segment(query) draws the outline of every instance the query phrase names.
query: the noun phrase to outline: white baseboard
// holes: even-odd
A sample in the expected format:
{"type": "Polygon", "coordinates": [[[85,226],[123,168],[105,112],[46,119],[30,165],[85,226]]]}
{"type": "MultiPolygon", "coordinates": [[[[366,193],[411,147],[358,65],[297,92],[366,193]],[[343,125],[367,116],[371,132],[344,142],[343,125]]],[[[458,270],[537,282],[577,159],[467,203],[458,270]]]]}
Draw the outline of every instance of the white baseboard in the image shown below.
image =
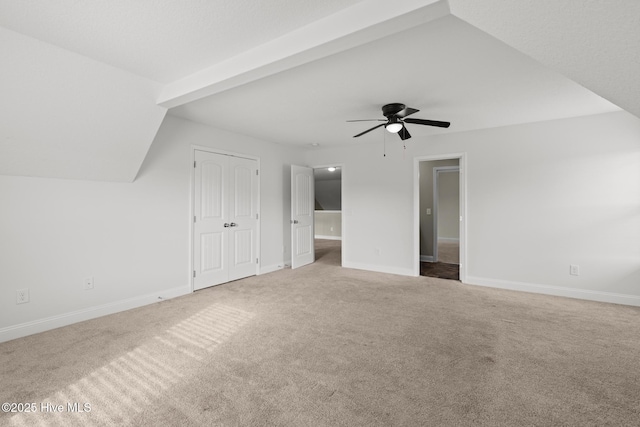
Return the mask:
{"type": "Polygon", "coordinates": [[[45,318],[7,327],[0,329],[0,342],[3,342],[54,329],[61,327],[107,315],[116,313],[151,304],[164,300],[186,295],[192,292],[189,286],[184,286],[165,290],[154,293],[113,302],[105,304],[45,318]]]}
{"type": "Polygon", "coordinates": [[[420,255],[420,261],[423,262],[433,262],[433,256],[420,255]]]}
{"type": "Polygon", "coordinates": [[[268,266],[261,267],[259,273],[258,272],[259,275],[266,274],[280,270],[285,268],[285,263],[280,263],[282,264],[276,264],[268,266]]]}
{"type": "Polygon", "coordinates": [[[315,235],[314,238],[317,239],[335,240],[342,240],[341,236],[331,236],[319,235],[315,235]]]}
{"type": "Polygon", "coordinates": [[[384,273],[415,277],[413,269],[404,269],[392,267],[377,265],[359,263],[349,262],[344,261],[342,266],[346,268],[350,268],[354,269],[370,271],[384,273]]]}
{"type": "Polygon", "coordinates": [[[640,296],[631,295],[589,290],[547,285],[508,281],[496,279],[490,279],[472,276],[466,276],[465,284],[474,285],[528,292],[586,300],[634,306],[640,306],[640,296]]]}
{"type": "Polygon", "coordinates": [[[442,237],[438,237],[438,242],[449,243],[459,243],[459,238],[452,238],[442,237]]]}

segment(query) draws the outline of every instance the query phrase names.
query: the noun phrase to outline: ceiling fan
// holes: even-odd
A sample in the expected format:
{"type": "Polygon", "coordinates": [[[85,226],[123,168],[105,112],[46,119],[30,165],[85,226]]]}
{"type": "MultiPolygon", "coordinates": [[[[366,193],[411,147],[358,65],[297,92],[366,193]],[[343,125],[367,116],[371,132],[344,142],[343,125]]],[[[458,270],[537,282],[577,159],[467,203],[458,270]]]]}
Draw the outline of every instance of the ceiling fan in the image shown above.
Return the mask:
{"type": "Polygon", "coordinates": [[[346,121],[349,122],[372,121],[380,121],[385,122],[371,128],[354,136],[354,138],[361,136],[377,128],[384,126],[387,131],[398,134],[402,140],[412,138],[405,126],[405,123],[417,124],[431,126],[446,128],[450,127],[450,122],[427,120],[423,119],[407,118],[406,117],[420,111],[400,103],[385,104],[382,108],[382,112],[386,119],[351,120],[346,121]]]}

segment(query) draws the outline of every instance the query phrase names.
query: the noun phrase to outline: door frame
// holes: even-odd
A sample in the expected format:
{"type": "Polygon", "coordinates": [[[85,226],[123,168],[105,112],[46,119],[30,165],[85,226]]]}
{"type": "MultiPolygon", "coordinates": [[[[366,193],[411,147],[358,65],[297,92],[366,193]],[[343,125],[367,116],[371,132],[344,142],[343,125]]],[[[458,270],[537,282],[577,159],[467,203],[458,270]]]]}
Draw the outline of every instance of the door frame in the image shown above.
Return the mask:
{"type": "Polygon", "coordinates": [[[464,153],[454,153],[426,156],[419,156],[414,158],[414,214],[413,237],[413,244],[414,276],[420,276],[420,177],[419,170],[420,162],[453,159],[458,159],[459,174],[460,220],[460,227],[459,231],[460,241],[460,273],[459,278],[462,283],[466,283],[468,255],[467,252],[467,161],[467,155],[464,153]]]}
{"type": "Polygon", "coordinates": [[[261,204],[261,193],[260,189],[261,177],[261,167],[260,158],[255,156],[219,149],[213,147],[196,145],[191,144],[190,153],[190,182],[189,205],[189,215],[188,219],[189,223],[188,274],[188,280],[190,291],[194,293],[194,279],[193,274],[195,265],[194,262],[194,228],[195,206],[195,159],[196,151],[203,151],[211,153],[243,158],[256,161],[258,174],[257,185],[257,203],[256,210],[258,217],[256,226],[255,253],[258,260],[256,264],[256,275],[260,274],[260,267],[262,260],[260,250],[261,246],[260,241],[260,237],[261,221],[262,217],[260,208],[261,204]]]}
{"type": "Polygon", "coordinates": [[[438,166],[433,168],[433,239],[433,262],[438,262],[438,206],[439,202],[438,199],[439,195],[438,186],[439,173],[448,172],[458,172],[458,175],[460,170],[459,166],[438,166]]]}
{"type": "Polygon", "coordinates": [[[344,195],[345,185],[345,167],[344,163],[330,163],[332,164],[315,165],[309,166],[313,169],[319,169],[331,167],[340,167],[341,171],[341,235],[341,266],[345,265],[346,242],[346,238],[345,209],[345,199],[344,195]]]}

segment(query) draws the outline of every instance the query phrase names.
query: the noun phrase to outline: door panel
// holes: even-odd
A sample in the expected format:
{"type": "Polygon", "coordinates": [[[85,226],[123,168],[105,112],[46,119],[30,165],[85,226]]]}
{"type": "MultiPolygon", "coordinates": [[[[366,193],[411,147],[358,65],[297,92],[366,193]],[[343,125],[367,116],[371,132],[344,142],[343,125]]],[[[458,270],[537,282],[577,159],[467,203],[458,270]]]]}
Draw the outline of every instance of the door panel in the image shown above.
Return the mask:
{"type": "Polygon", "coordinates": [[[227,273],[225,266],[225,248],[226,244],[224,223],[226,206],[227,190],[225,175],[227,161],[224,156],[216,156],[206,152],[196,151],[195,188],[194,260],[194,289],[199,289],[226,281],[227,273]]]}
{"type": "Polygon", "coordinates": [[[297,268],[311,263],[315,261],[314,244],[314,181],[313,168],[291,165],[291,196],[292,218],[291,222],[292,230],[292,268],[297,268]]]}
{"type": "Polygon", "coordinates": [[[231,191],[231,203],[230,222],[234,225],[228,229],[232,235],[229,241],[229,280],[234,280],[256,274],[257,267],[255,246],[257,226],[257,200],[258,191],[257,162],[249,159],[230,157],[231,187],[235,191],[231,191]]]}
{"type": "Polygon", "coordinates": [[[200,275],[211,272],[215,270],[219,271],[223,268],[224,262],[224,233],[201,233],[201,262],[200,275]]]}

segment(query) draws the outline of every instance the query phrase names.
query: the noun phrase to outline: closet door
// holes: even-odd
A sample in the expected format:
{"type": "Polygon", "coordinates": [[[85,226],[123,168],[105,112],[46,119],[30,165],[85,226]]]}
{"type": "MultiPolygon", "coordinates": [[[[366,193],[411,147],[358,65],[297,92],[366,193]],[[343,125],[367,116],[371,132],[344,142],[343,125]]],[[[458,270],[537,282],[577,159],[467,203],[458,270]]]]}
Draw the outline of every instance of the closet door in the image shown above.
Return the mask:
{"type": "Polygon", "coordinates": [[[195,160],[194,227],[194,246],[193,250],[194,262],[194,290],[226,282],[228,277],[227,258],[227,243],[229,222],[227,221],[228,201],[228,156],[219,155],[201,151],[195,151],[195,160]]]}
{"type": "Polygon", "coordinates": [[[229,157],[229,177],[230,185],[229,216],[230,226],[228,230],[228,237],[229,281],[238,279],[256,274],[256,266],[257,262],[255,248],[257,224],[257,188],[258,178],[256,161],[237,157],[229,157]]]}
{"type": "Polygon", "coordinates": [[[256,259],[257,202],[258,192],[257,161],[253,160],[201,151],[195,151],[194,191],[194,246],[193,250],[194,290],[200,289],[257,274],[256,259]]]}

